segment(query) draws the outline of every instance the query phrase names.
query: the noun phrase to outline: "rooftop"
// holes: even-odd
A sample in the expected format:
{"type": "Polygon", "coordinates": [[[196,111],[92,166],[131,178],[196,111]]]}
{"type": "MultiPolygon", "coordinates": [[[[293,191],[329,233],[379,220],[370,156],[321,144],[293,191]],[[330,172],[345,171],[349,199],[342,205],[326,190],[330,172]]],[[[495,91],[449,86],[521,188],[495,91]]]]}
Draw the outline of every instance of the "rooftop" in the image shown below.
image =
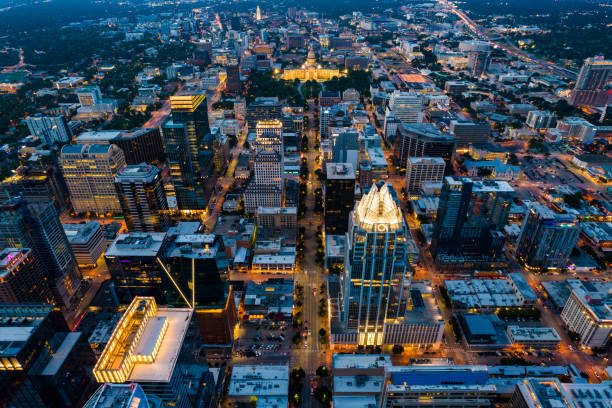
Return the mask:
{"type": "Polygon", "coordinates": [[[561,341],[560,337],[554,328],[550,327],[530,327],[508,326],[507,329],[508,332],[514,342],[539,341],[561,341]]]}
{"type": "Polygon", "coordinates": [[[117,183],[118,182],[127,183],[139,181],[142,182],[152,182],[159,172],[156,166],[144,163],[136,165],[128,165],[118,171],[115,177],[117,183]]]}
{"type": "Polygon", "coordinates": [[[19,265],[22,261],[31,251],[30,249],[26,248],[6,248],[0,252],[0,278],[2,278],[9,274],[15,267],[19,265]]]}
{"type": "Polygon", "coordinates": [[[335,375],[333,383],[333,393],[369,393],[377,395],[382,392],[384,381],[384,376],[355,375],[351,376],[341,376],[335,375]]]}
{"type": "Polygon", "coordinates": [[[288,392],[289,378],[289,367],[286,365],[234,365],[232,371],[231,378],[228,390],[228,396],[263,396],[267,397],[280,396],[287,396],[288,392]]]}
{"type": "Polygon", "coordinates": [[[356,176],[355,175],[355,171],[351,163],[326,163],[326,171],[327,179],[337,179],[354,180],[356,176]]]}
{"type": "Polygon", "coordinates": [[[360,200],[353,211],[356,223],[359,227],[369,231],[386,232],[396,231],[404,228],[404,220],[401,211],[392,196],[387,185],[388,184],[384,184],[379,188],[375,185],[371,187],[369,193],[360,200]]]}
{"type": "Polygon", "coordinates": [[[598,323],[612,323],[612,282],[604,281],[581,281],[577,279],[566,280],[568,285],[571,289],[572,293],[576,295],[584,307],[598,323]]]}
{"type": "Polygon", "coordinates": [[[392,365],[390,355],[386,354],[364,355],[366,354],[333,354],[333,369],[350,369],[354,368],[363,369],[367,369],[383,367],[391,367],[392,365]]]}
{"type": "Polygon", "coordinates": [[[108,131],[90,131],[84,132],[75,138],[76,144],[99,143],[110,143],[110,141],[121,136],[122,131],[118,130],[110,130],[108,131]]]}
{"type": "Polygon", "coordinates": [[[166,238],[166,233],[156,233],[134,232],[135,233],[122,234],[117,237],[109,247],[106,252],[106,257],[121,257],[125,256],[142,257],[154,257],[158,255],[166,238]]]}
{"type": "Polygon", "coordinates": [[[116,327],[93,370],[94,376],[98,382],[110,382],[121,383],[126,381],[143,382],[166,382],[170,381],[192,314],[192,310],[179,308],[158,309],[154,298],[137,296],[128,307],[116,327]]]}
{"type": "Polygon", "coordinates": [[[68,240],[71,244],[82,243],[87,243],[94,235],[100,228],[100,224],[96,221],[88,221],[84,223],[74,224],[62,224],[65,233],[68,240]]]}

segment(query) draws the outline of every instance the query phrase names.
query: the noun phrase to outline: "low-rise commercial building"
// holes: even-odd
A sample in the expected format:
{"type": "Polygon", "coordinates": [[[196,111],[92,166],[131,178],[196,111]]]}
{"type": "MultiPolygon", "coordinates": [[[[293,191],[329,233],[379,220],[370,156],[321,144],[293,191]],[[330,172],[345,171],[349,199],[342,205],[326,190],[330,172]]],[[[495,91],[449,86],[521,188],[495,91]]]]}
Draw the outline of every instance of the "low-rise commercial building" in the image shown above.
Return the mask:
{"type": "Polygon", "coordinates": [[[289,377],[289,367],[286,365],[234,365],[232,371],[229,385],[227,395],[230,402],[237,405],[244,403],[251,403],[255,401],[255,408],[265,408],[271,406],[267,403],[272,399],[278,402],[279,407],[288,405],[289,377]]]}
{"type": "Polygon", "coordinates": [[[507,327],[507,333],[512,343],[527,347],[542,348],[556,348],[561,340],[559,335],[553,327],[521,327],[513,325],[507,327]]]}

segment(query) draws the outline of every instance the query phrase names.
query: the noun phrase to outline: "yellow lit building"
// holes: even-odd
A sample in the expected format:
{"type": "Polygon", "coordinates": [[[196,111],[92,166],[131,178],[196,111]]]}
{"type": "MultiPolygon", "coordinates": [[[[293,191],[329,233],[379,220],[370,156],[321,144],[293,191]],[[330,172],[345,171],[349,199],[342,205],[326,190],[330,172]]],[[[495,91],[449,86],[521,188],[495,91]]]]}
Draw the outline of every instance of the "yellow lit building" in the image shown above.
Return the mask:
{"type": "MultiPolygon", "coordinates": [[[[93,374],[97,382],[103,383],[107,382],[112,383],[139,382],[146,391],[150,383],[159,390],[160,384],[167,384],[170,388],[174,387],[172,379],[179,375],[179,370],[175,370],[175,366],[192,314],[192,309],[174,308],[158,308],[154,298],[137,296],[133,300],[119,321],[93,370],[93,374]]],[[[180,398],[181,391],[172,389],[170,399],[180,398]]]]}
{"type": "Polygon", "coordinates": [[[336,68],[323,68],[319,65],[317,65],[315,55],[312,49],[311,49],[308,54],[306,61],[301,68],[293,68],[285,69],[282,74],[282,79],[287,80],[293,80],[298,79],[301,81],[313,80],[318,81],[325,81],[330,80],[334,77],[340,77],[345,75],[345,73],[336,68]]]}

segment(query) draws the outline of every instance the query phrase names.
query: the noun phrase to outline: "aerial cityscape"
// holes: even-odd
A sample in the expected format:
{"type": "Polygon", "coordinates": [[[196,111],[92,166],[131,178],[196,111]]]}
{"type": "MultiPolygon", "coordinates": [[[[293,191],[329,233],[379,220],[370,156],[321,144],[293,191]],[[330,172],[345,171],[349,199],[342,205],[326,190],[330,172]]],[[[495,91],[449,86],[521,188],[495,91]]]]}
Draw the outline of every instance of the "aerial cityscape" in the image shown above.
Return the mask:
{"type": "Polygon", "coordinates": [[[585,0],[486,1],[482,0],[311,0],[0,0],[0,408],[612,408],[612,145],[612,2],[585,0]]]}

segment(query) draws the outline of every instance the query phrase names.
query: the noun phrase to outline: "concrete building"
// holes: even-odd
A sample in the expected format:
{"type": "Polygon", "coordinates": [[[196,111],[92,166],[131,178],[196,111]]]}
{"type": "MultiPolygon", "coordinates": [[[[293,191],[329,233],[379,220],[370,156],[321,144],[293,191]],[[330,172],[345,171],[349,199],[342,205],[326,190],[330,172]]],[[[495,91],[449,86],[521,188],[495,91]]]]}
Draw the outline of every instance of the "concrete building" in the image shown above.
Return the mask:
{"type": "Polygon", "coordinates": [[[507,331],[510,341],[514,344],[520,345],[525,347],[540,348],[555,349],[561,341],[561,338],[554,328],[550,327],[521,327],[513,325],[507,326],[507,331]]]}
{"type": "Polygon", "coordinates": [[[560,269],[566,267],[570,255],[578,240],[580,230],[574,215],[566,214],[557,214],[543,204],[533,203],[525,219],[516,246],[517,258],[529,268],[542,269],[560,269]]]}
{"type": "Polygon", "coordinates": [[[157,232],[166,230],[170,225],[167,202],[159,170],[153,165],[143,163],[138,165],[130,165],[118,170],[114,180],[123,213],[125,218],[128,231],[133,232],[157,232]]]}
{"type": "Polygon", "coordinates": [[[445,162],[441,157],[408,157],[406,167],[406,190],[409,195],[416,195],[420,193],[423,182],[442,182],[444,176],[445,162]]]}
{"type": "Polygon", "coordinates": [[[114,179],[118,171],[126,165],[123,152],[115,145],[87,144],[80,144],[76,145],[65,145],[62,149],[59,159],[63,174],[70,194],[70,198],[74,211],[78,213],[95,213],[99,214],[120,213],[122,210],[114,184],[114,179]]]}
{"type": "Polygon", "coordinates": [[[289,367],[286,365],[234,365],[232,371],[227,394],[229,401],[233,404],[237,405],[254,402],[256,408],[263,408],[275,406],[284,407],[288,405],[289,380],[289,367]]]}
{"type": "Polygon", "coordinates": [[[257,222],[257,226],[261,228],[286,229],[297,229],[297,207],[258,207],[256,216],[257,222]]]}
{"type": "Polygon", "coordinates": [[[394,91],[389,98],[389,103],[387,109],[387,114],[392,114],[398,118],[403,123],[422,123],[422,107],[423,103],[421,94],[408,92],[394,91]]]}
{"type": "Polygon", "coordinates": [[[98,265],[98,261],[106,249],[106,243],[104,239],[104,235],[102,229],[97,221],[88,221],[84,223],[74,224],[62,224],[62,226],[76,260],[80,267],[89,267],[98,265]]]}
{"type": "Polygon", "coordinates": [[[571,293],[561,313],[561,317],[568,329],[576,333],[580,336],[580,343],[586,347],[606,347],[612,335],[612,282],[588,281],[583,282],[577,280],[568,280],[567,283],[571,290],[571,293]]]}

